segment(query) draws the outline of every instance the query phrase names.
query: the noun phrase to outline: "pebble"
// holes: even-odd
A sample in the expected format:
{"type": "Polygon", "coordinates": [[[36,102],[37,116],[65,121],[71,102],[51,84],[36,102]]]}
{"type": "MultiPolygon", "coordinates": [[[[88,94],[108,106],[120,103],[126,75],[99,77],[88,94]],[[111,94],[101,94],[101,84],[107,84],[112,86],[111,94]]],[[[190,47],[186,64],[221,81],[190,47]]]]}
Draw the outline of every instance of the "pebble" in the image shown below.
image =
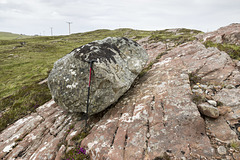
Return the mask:
{"type": "Polygon", "coordinates": [[[203,93],[202,89],[192,89],[192,92],[195,93],[203,94],[203,93]]]}
{"type": "Polygon", "coordinates": [[[208,86],[206,85],[202,85],[201,83],[200,87],[206,90],[207,88],[208,90],[208,86]]]}
{"type": "Polygon", "coordinates": [[[238,126],[237,131],[240,132],[240,127],[239,128],[238,126]]]}
{"type": "Polygon", "coordinates": [[[151,134],[150,136],[150,133],[147,133],[147,138],[150,138],[151,134]]]}
{"type": "Polygon", "coordinates": [[[199,89],[199,86],[198,85],[194,85],[193,88],[194,89],[199,89]]]}
{"type": "Polygon", "coordinates": [[[213,100],[207,100],[207,102],[215,107],[217,106],[217,102],[213,100]]]}
{"type": "Polygon", "coordinates": [[[221,155],[223,155],[227,153],[227,151],[225,147],[224,146],[220,146],[217,148],[217,152],[221,155]]]}
{"type": "Polygon", "coordinates": [[[226,86],[227,89],[231,89],[235,88],[235,86],[231,84],[230,84],[226,86]]]}

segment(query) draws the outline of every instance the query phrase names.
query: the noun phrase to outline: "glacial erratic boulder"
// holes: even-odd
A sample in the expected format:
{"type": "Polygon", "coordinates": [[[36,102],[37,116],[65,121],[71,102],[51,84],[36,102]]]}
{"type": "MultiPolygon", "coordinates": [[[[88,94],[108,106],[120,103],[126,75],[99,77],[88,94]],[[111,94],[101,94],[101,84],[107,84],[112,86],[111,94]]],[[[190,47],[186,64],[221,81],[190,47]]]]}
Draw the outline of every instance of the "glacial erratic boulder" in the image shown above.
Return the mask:
{"type": "Polygon", "coordinates": [[[89,114],[94,114],[104,110],[106,108],[115,102],[128,90],[135,79],[142,70],[148,60],[148,56],[145,50],[137,43],[126,38],[111,38],[109,37],[102,40],[92,42],[75,49],[71,52],[56,62],[48,78],[48,83],[53,99],[63,108],[72,112],[86,112],[86,104],[88,91],[89,75],[89,61],[96,60],[93,65],[90,96],[89,114]]]}

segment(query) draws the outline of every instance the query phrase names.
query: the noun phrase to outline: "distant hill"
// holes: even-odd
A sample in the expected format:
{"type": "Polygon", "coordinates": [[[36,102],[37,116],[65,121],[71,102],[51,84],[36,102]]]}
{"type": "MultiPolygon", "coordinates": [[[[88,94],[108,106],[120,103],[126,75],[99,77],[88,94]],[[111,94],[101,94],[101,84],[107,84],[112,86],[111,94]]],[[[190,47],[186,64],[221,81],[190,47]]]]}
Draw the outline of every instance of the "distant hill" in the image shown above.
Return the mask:
{"type": "Polygon", "coordinates": [[[7,40],[18,39],[30,37],[30,36],[23,35],[19,34],[16,34],[8,32],[0,32],[0,40],[7,40]]]}

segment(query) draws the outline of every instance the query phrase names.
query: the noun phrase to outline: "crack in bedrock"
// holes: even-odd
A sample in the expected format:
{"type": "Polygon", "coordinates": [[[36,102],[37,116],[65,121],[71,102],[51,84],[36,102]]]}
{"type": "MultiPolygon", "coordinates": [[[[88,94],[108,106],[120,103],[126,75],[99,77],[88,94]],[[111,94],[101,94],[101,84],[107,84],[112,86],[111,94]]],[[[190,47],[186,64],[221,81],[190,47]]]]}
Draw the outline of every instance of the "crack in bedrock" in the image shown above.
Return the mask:
{"type": "Polygon", "coordinates": [[[147,124],[146,125],[147,129],[146,134],[145,147],[143,153],[143,157],[145,157],[148,152],[149,143],[150,135],[150,125],[149,120],[147,120],[147,124]]]}
{"type": "Polygon", "coordinates": [[[231,130],[235,132],[238,137],[239,141],[240,139],[240,131],[239,133],[238,128],[240,128],[240,120],[237,121],[239,122],[232,125],[229,123],[230,122],[226,120],[226,122],[229,126],[231,130]]]}
{"type": "Polygon", "coordinates": [[[161,101],[161,104],[160,102],[162,109],[163,123],[164,127],[166,127],[165,114],[165,109],[163,101],[161,101]]]}
{"type": "Polygon", "coordinates": [[[125,152],[127,144],[128,136],[127,131],[126,131],[124,144],[123,151],[123,159],[125,159],[125,152]]]}
{"type": "Polygon", "coordinates": [[[150,104],[151,110],[152,112],[154,109],[155,101],[155,97],[154,95],[150,104]]]}
{"type": "Polygon", "coordinates": [[[227,81],[233,74],[233,72],[232,72],[222,81],[227,81]]]}
{"type": "Polygon", "coordinates": [[[117,127],[113,136],[113,137],[110,147],[112,147],[114,143],[117,132],[119,127],[117,127]]]}

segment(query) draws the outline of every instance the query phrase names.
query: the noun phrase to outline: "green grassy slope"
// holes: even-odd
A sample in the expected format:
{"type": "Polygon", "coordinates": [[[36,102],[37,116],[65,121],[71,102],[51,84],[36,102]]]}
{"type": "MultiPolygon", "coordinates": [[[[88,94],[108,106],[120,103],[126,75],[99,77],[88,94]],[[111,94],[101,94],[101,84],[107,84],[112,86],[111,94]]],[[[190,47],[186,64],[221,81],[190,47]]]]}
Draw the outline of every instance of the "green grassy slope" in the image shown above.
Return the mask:
{"type": "Polygon", "coordinates": [[[0,32],[0,40],[7,40],[18,39],[27,38],[31,36],[16,34],[8,32],[0,32]]]}

